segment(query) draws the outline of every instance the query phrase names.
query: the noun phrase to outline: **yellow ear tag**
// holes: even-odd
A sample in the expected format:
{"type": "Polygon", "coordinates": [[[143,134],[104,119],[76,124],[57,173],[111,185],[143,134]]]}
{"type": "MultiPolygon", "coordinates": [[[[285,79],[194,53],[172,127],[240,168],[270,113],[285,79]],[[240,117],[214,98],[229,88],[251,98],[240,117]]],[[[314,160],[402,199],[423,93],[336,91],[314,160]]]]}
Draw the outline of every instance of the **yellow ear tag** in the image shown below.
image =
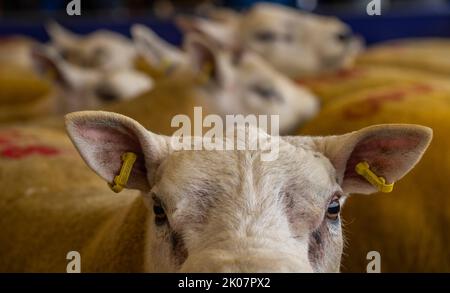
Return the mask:
{"type": "Polygon", "coordinates": [[[132,152],[125,152],[121,157],[121,158],[123,162],[119,175],[114,177],[113,183],[108,184],[112,190],[116,193],[117,193],[121,192],[126,185],[129,179],[130,174],[133,166],[137,158],[136,154],[132,152]]]}
{"type": "Polygon", "coordinates": [[[370,183],[374,186],[380,191],[384,193],[389,193],[393,190],[394,184],[395,183],[387,184],[385,178],[377,176],[377,175],[370,170],[369,165],[367,162],[361,162],[356,165],[355,170],[358,174],[362,176],[370,183]]]}

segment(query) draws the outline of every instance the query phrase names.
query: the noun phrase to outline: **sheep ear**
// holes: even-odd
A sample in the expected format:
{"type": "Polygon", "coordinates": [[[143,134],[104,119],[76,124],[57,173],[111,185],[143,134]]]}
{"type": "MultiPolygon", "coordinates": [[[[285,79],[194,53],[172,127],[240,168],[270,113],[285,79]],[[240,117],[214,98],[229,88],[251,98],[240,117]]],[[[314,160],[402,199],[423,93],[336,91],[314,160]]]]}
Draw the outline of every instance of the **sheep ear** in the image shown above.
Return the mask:
{"type": "Polygon", "coordinates": [[[185,54],[181,50],[162,39],[157,34],[147,27],[142,25],[137,24],[132,26],[131,31],[132,36],[135,43],[138,51],[145,59],[151,66],[160,67],[169,64],[177,65],[184,62],[185,58],[185,54]]]}
{"type": "Polygon", "coordinates": [[[416,164],[420,160],[430,143],[432,138],[432,130],[427,127],[415,125],[387,124],[368,127],[358,131],[338,136],[333,136],[321,138],[316,138],[316,144],[322,153],[327,156],[336,169],[338,180],[342,187],[345,193],[360,193],[367,194],[379,191],[379,189],[367,181],[368,180],[356,172],[355,168],[358,163],[363,162],[368,163],[371,171],[378,176],[384,178],[387,184],[392,183],[400,179],[410,171],[416,164]]]}
{"type": "Polygon", "coordinates": [[[67,83],[65,74],[61,69],[59,65],[62,61],[59,55],[52,47],[44,45],[38,45],[32,46],[31,51],[31,55],[34,69],[41,74],[46,76],[50,76],[56,80],[59,83],[63,85],[67,83]]]}
{"type": "Polygon", "coordinates": [[[54,78],[61,86],[74,89],[85,86],[88,83],[92,83],[98,79],[98,73],[92,70],[80,68],[65,61],[60,55],[55,48],[45,45],[37,45],[32,48],[32,54],[33,65],[37,71],[43,74],[48,74],[54,78]]]}
{"type": "Polygon", "coordinates": [[[148,131],[137,122],[125,116],[115,113],[99,111],[82,111],[66,115],[65,120],[67,132],[73,143],[88,166],[106,181],[112,183],[114,179],[119,173],[122,166],[122,155],[127,152],[132,152],[137,155],[137,159],[132,168],[131,174],[126,186],[127,188],[136,189],[147,191],[151,188],[150,183],[158,166],[168,155],[170,142],[168,138],[164,136],[157,135],[148,131]]]}
{"type": "Polygon", "coordinates": [[[235,42],[235,26],[219,22],[202,18],[196,17],[179,16],[175,19],[176,23],[181,29],[186,34],[192,33],[201,35],[209,40],[214,42],[223,48],[232,48],[236,45],[235,42]]]}
{"type": "Polygon", "coordinates": [[[211,19],[211,20],[219,22],[219,23],[237,27],[237,26],[240,22],[242,18],[242,14],[234,10],[226,8],[215,8],[208,12],[207,13],[207,18],[211,19]]]}
{"type": "Polygon", "coordinates": [[[226,65],[219,62],[219,50],[214,44],[210,42],[206,39],[199,35],[193,34],[189,34],[186,39],[184,46],[189,58],[190,63],[194,72],[199,75],[206,77],[205,79],[209,81],[213,81],[219,84],[225,83],[224,81],[226,70],[222,67],[226,65]]]}
{"type": "Polygon", "coordinates": [[[61,48],[65,48],[73,46],[76,43],[80,40],[80,37],[72,32],[61,26],[61,25],[54,21],[49,21],[45,26],[47,32],[50,37],[52,42],[58,47],[61,48]]]}

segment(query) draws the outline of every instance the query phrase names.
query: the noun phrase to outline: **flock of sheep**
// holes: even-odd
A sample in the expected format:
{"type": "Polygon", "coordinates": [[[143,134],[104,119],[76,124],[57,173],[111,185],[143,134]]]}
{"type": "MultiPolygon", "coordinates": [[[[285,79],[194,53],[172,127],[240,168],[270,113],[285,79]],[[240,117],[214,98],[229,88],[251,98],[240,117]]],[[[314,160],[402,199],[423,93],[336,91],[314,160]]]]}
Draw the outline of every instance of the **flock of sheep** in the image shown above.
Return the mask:
{"type": "MultiPolygon", "coordinates": [[[[180,17],[175,21],[185,33],[182,49],[169,44],[147,27],[137,24],[131,27],[132,40],[113,32],[100,30],[87,35],[76,35],[53,21],[46,26],[51,41],[45,45],[23,37],[4,39],[0,45],[0,216],[0,271],[39,272],[67,271],[66,255],[72,251],[80,252],[82,272],[114,271],[123,272],[366,272],[369,252],[378,252],[381,258],[381,271],[450,271],[449,231],[450,205],[448,176],[450,172],[450,39],[412,39],[393,41],[365,49],[361,38],[353,34],[349,27],[335,18],[314,15],[271,4],[257,4],[242,14],[222,9],[210,13],[207,18],[180,17]],[[182,113],[194,121],[194,107],[201,107],[203,115],[279,115],[278,158],[269,162],[261,160],[262,150],[213,150],[182,151],[172,148],[170,136],[174,133],[172,118],[182,113]],[[125,174],[124,191],[116,196],[106,183],[114,184],[119,174],[125,174]],[[392,193],[365,197],[357,194],[376,193],[395,183],[392,193]],[[137,156],[126,173],[124,154],[131,152],[137,156]]],[[[269,135],[255,127],[246,127],[244,143],[269,135]]],[[[226,139],[239,139],[233,131],[224,133],[226,139]]]]}

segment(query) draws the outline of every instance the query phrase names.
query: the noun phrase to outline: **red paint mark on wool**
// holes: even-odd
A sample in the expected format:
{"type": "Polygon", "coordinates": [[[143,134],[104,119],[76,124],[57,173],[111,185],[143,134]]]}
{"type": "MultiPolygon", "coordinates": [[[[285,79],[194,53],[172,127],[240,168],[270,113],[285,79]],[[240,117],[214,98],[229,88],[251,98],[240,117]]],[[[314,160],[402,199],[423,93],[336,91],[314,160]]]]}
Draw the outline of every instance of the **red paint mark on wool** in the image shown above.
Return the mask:
{"type": "Polygon", "coordinates": [[[362,119],[362,118],[371,116],[378,113],[383,103],[387,101],[400,101],[404,99],[405,93],[401,91],[393,92],[381,95],[374,95],[370,96],[366,99],[359,102],[344,110],[343,114],[346,119],[351,120],[362,119]]]}
{"type": "Polygon", "coordinates": [[[296,80],[297,83],[303,85],[315,84],[322,83],[338,83],[343,81],[350,80],[363,76],[365,74],[365,70],[362,68],[354,68],[350,69],[343,69],[331,74],[326,74],[316,77],[305,78],[296,80]]]}
{"type": "Polygon", "coordinates": [[[416,84],[409,87],[402,89],[395,90],[391,92],[369,95],[365,99],[358,102],[343,110],[343,114],[344,118],[350,120],[355,120],[360,119],[374,115],[379,112],[383,104],[387,102],[397,102],[402,101],[406,98],[408,94],[413,93],[417,94],[424,93],[430,93],[433,89],[432,87],[426,84],[416,84]]]}
{"type": "Polygon", "coordinates": [[[60,153],[59,149],[53,147],[40,144],[31,143],[36,140],[34,136],[22,133],[18,130],[14,129],[7,129],[0,132],[0,157],[3,157],[11,159],[19,159],[34,155],[46,156],[47,157],[56,155],[60,153]],[[20,142],[20,145],[17,144],[20,142]]]}
{"type": "Polygon", "coordinates": [[[52,147],[46,146],[37,145],[23,146],[13,146],[15,145],[7,147],[2,150],[1,151],[1,156],[13,159],[18,159],[33,155],[49,156],[53,156],[58,154],[61,152],[57,149],[52,147]]]}
{"type": "Polygon", "coordinates": [[[5,144],[11,143],[9,142],[11,141],[7,138],[0,137],[0,145],[5,144]]]}

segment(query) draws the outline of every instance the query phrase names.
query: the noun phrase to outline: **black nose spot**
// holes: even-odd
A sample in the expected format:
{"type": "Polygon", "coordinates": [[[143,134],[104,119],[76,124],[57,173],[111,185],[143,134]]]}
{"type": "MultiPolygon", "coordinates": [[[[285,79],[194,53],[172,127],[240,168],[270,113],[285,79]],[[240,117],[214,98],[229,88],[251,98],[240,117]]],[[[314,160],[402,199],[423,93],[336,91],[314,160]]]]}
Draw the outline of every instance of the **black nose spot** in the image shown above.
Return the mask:
{"type": "Polygon", "coordinates": [[[349,30],[345,31],[340,32],[336,35],[337,39],[341,42],[348,42],[352,39],[353,35],[351,31],[349,30]]]}
{"type": "Polygon", "coordinates": [[[106,87],[100,87],[95,90],[95,95],[102,101],[106,102],[110,102],[118,100],[118,98],[116,94],[110,89],[109,89],[106,87]]]}

